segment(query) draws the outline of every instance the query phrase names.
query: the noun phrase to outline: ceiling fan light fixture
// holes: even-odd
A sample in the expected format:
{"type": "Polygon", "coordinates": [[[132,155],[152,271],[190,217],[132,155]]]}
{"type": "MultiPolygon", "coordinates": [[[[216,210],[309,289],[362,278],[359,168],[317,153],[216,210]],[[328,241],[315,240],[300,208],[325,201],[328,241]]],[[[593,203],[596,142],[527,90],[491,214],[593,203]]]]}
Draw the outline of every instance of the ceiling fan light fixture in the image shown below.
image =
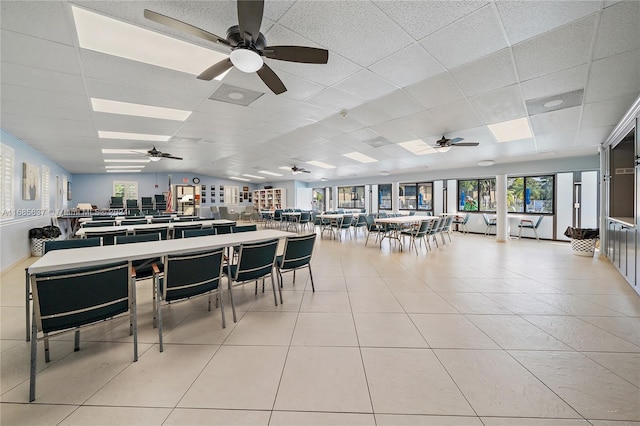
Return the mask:
{"type": "Polygon", "coordinates": [[[482,161],[478,161],[477,165],[480,166],[486,167],[488,166],[492,166],[496,163],[495,162],[494,160],[480,160],[482,161]]]}
{"type": "Polygon", "coordinates": [[[149,159],[154,162],[160,161],[161,159],[161,157],[149,156],[149,159]]]}
{"type": "Polygon", "coordinates": [[[252,50],[244,48],[240,48],[231,52],[230,59],[234,66],[243,72],[248,73],[252,73],[257,71],[262,67],[264,62],[262,58],[259,54],[252,50]]]}
{"type": "Polygon", "coordinates": [[[449,151],[451,148],[451,146],[440,146],[442,147],[437,147],[433,148],[438,152],[441,153],[445,153],[449,151]]]}

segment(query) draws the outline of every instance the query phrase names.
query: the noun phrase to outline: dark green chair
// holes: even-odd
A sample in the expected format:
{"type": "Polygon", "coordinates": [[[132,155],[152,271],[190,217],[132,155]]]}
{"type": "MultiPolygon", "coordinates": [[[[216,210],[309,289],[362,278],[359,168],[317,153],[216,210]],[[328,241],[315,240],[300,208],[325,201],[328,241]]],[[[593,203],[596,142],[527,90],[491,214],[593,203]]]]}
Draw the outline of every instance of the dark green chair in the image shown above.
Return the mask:
{"type": "Polygon", "coordinates": [[[226,328],[223,300],[221,296],[221,283],[224,248],[214,250],[176,255],[169,255],[164,258],[164,273],[160,272],[159,268],[155,268],[154,291],[156,297],[154,307],[154,320],[157,316],[157,324],[159,335],[159,350],[163,353],[162,318],[162,301],[169,303],[207,294],[209,295],[208,308],[211,312],[211,295],[215,293],[220,304],[223,328],[226,328]]]}
{"type": "Polygon", "coordinates": [[[115,220],[91,220],[93,221],[89,221],[82,223],[81,227],[84,228],[102,227],[115,226],[116,224],[115,220]]]}
{"type": "Polygon", "coordinates": [[[121,226],[136,225],[140,225],[147,224],[147,220],[143,218],[141,219],[126,219],[121,221],[121,226]]]}
{"type": "Polygon", "coordinates": [[[234,225],[230,224],[226,225],[215,225],[215,224],[211,227],[216,230],[216,235],[223,234],[228,234],[233,232],[232,229],[234,225]]]}
{"type": "Polygon", "coordinates": [[[425,220],[420,222],[418,227],[415,227],[409,230],[405,230],[401,231],[401,235],[410,237],[410,251],[412,247],[416,250],[416,255],[418,255],[417,241],[420,241],[421,246],[425,239],[429,234],[430,227],[432,226],[435,221],[433,220],[425,220]]]}
{"type": "MultiPolygon", "coordinates": [[[[148,259],[133,260],[132,265],[138,279],[144,279],[151,278],[153,274],[152,264],[157,263],[162,270],[162,262],[160,258],[152,258],[148,259]]],[[[133,235],[116,236],[114,241],[115,245],[157,241],[161,241],[161,236],[159,232],[133,235]]]]}
{"type": "Polygon", "coordinates": [[[368,243],[368,240],[371,234],[372,233],[376,233],[376,243],[381,234],[385,234],[386,230],[385,226],[375,223],[375,214],[369,214],[365,216],[365,220],[367,224],[367,238],[365,243],[365,247],[368,243]]]}
{"type": "Polygon", "coordinates": [[[168,240],[169,230],[167,226],[158,226],[158,227],[143,229],[135,229],[134,231],[134,235],[155,234],[159,233],[162,240],[168,240]]]}
{"type": "Polygon", "coordinates": [[[202,228],[204,229],[200,229],[192,230],[193,229],[184,230],[183,234],[183,238],[197,237],[201,236],[205,236],[216,235],[216,229],[214,228],[202,228]]]}
{"type": "Polygon", "coordinates": [[[202,229],[202,224],[200,223],[194,223],[192,224],[183,226],[175,227],[174,225],[173,232],[173,238],[175,239],[179,239],[184,237],[184,232],[188,230],[198,230],[202,229]]]}
{"type": "Polygon", "coordinates": [[[134,363],[138,359],[137,342],[137,322],[135,298],[135,277],[131,280],[129,262],[122,262],[33,275],[31,281],[34,296],[33,319],[31,329],[31,365],[29,402],[34,401],[36,392],[37,350],[37,341],[44,340],[45,361],[50,362],[49,338],[68,332],[75,332],[74,349],[79,350],[80,328],[98,323],[108,319],[123,316],[129,316],[130,332],[133,336],[134,363]]]}
{"type": "Polygon", "coordinates": [[[293,282],[295,285],[295,273],[297,269],[307,267],[309,271],[313,293],[315,290],[310,263],[312,256],[316,238],[316,234],[309,234],[307,235],[288,237],[285,241],[284,250],[282,255],[276,257],[276,267],[278,274],[280,287],[283,287],[283,282],[282,273],[293,271],[293,282]]]}
{"type": "Polygon", "coordinates": [[[127,235],[127,230],[125,229],[110,231],[109,232],[87,229],[85,233],[86,238],[96,237],[100,237],[102,240],[102,245],[114,245],[114,240],[116,236],[122,236],[127,235]]]}
{"type": "MultiPolygon", "coordinates": [[[[228,264],[224,271],[228,278],[228,288],[232,306],[234,323],[237,321],[232,291],[232,287],[244,284],[251,281],[255,281],[255,293],[257,296],[257,288],[258,280],[270,276],[272,285],[275,305],[278,306],[276,291],[276,285],[273,276],[273,271],[278,243],[278,238],[264,242],[241,244],[236,264],[228,264]]],[[[282,294],[280,291],[280,299],[282,304],[282,294]]],[[[264,290],[264,280],[263,282],[263,292],[264,290]]]]}
{"type": "Polygon", "coordinates": [[[518,239],[521,239],[522,230],[525,229],[532,229],[534,233],[537,240],[540,241],[539,234],[538,236],[537,230],[539,227],[544,217],[544,216],[540,215],[535,223],[532,220],[528,219],[521,219],[518,226],[519,228],[519,234],[518,239]]]}

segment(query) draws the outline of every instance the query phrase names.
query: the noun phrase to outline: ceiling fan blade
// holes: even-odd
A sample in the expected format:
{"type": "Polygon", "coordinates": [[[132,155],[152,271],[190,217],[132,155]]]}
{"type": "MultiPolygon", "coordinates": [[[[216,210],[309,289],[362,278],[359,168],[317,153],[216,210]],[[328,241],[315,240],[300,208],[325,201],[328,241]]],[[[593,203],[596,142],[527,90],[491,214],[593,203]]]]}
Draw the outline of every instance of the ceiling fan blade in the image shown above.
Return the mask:
{"type": "Polygon", "coordinates": [[[144,14],[145,18],[164,25],[209,41],[223,44],[228,46],[229,42],[225,39],[202,29],[170,17],[158,13],[150,10],[145,9],[144,14]]]}
{"type": "Polygon", "coordinates": [[[257,71],[257,73],[264,83],[277,95],[283,93],[287,90],[283,83],[280,79],[270,67],[265,63],[260,70],[257,71]]]}
{"type": "Polygon", "coordinates": [[[264,0],[237,0],[237,7],[239,27],[240,33],[247,42],[249,38],[254,42],[256,41],[259,35],[264,9],[264,0]]]}
{"type": "Polygon", "coordinates": [[[461,143],[455,143],[451,145],[453,146],[478,146],[479,144],[479,142],[459,142],[461,143]]]}
{"type": "Polygon", "coordinates": [[[311,173],[311,171],[307,170],[301,170],[301,172],[306,173],[311,173]]]}
{"type": "Polygon", "coordinates": [[[456,143],[461,141],[465,139],[464,138],[458,137],[452,139],[451,138],[450,143],[456,143]]]}
{"type": "Polygon", "coordinates": [[[326,64],[328,60],[328,50],[310,47],[296,46],[270,46],[263,49],[263,54],[267,57],[273,59],[294,62],[316,64],[326,64]]]}
{"type": "Polygon", "coordinates": [[[197,76],[198,79],[210,81],[211,80],[223,73],[233,66],[232,61],[228,58],[225,60],[223,60],[213,65],[207,69],[197,76]]]}
{"type": "Polygon", "coordinates": [[[163,155],[163,158],[174,159],[179,160],[183,160],[183,158],[174,156],[167,154],[168,155],[163,155]]]}

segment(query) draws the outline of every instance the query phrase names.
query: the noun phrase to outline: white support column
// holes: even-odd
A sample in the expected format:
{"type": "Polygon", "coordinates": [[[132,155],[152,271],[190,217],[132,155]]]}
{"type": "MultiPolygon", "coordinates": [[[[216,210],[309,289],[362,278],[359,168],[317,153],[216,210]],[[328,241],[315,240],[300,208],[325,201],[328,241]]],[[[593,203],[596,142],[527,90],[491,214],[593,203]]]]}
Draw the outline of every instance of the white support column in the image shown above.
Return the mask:
{"type": "Polygon", "coordinates": [[[496,221],[496,241],[499,242],[504,243],[509,241],[509,220],[507,212],[507,175],[496,175],[496,196],[497,200],[496,213],[497,214],[496,221]]]}
{"type": "Polygon", "coordinates": [[[399,182],[393,182],[392,185],[392,212],[396,215],[399,211],[399,182]]]}

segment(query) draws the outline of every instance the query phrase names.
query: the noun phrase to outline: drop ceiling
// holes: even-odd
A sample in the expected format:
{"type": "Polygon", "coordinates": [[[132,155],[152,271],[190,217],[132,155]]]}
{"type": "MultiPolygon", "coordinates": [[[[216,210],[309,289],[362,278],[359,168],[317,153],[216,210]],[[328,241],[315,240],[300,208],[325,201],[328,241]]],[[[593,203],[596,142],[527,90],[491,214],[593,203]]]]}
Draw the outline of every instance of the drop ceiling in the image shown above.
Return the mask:
{"type": "MultiPolygon", "coordinates": [[[[323,66],[266,60],[286,85],[288,91],[276,97],[255,74],[245,74],[233,68],[221,81],[202,81],[190,74],[80,48],[70,3],[50,1],[1,1],[1,127],[57,162],[72,173],[93,173],[106,170],[104,160],[117,157],[101,153],[104,148],[146,150],[153,147],[153,142],[98,139],[98,131],[162,134],[172,136],[167,142],[155,142],[156,149],[185,158],[181,161],[164,160],[147,164],[142,172],[188,172],[225,178],[264,171],[281,172],[280,167],[297,165],[312,172],[294,178],[308,181],[394,174],[471,166],[488,159],[503,163],[541,158],[595,155],[597,148],[640,93],[640,1],[622,1],[266,1],[261,31],[270,45],[304,45],[329,49],[329,63],[323,66]],[[90,98],[96,98],[193,111],[185,122],[92,111],[90,98]],[[418,139],[431,146],[443,135],[479,142],[479,147],[456,147],[445,153],[414,155],[398,144],[418,139]],[[499,144],[486,125],[526,117],[534,135],[529,139],[499,144]],[[259,93],[254,101],[245,106],[210,99],[222,84],[259,93]],[[565,107],[552,101],[549,111],[528,112],[527,105],[543,98],[545,103],[582,90],[580,100],[565,107]],[[379,161],[365,164],[343,155],[356,151],[379,161]],[[313,160],[335,165],[335,169],[324,169],[305,163],[313,160]]],[[[238,20],[234,1],[78,1],[72,5],[226,54],[228,50],[144,19],[145,7],[221,35],[238,20]]],[[[294,179],[286,171],[282,177],[267,177],[269,181],[294,179]]],[[[129,157],[142,158],[138,152],[129,157]]]]}

